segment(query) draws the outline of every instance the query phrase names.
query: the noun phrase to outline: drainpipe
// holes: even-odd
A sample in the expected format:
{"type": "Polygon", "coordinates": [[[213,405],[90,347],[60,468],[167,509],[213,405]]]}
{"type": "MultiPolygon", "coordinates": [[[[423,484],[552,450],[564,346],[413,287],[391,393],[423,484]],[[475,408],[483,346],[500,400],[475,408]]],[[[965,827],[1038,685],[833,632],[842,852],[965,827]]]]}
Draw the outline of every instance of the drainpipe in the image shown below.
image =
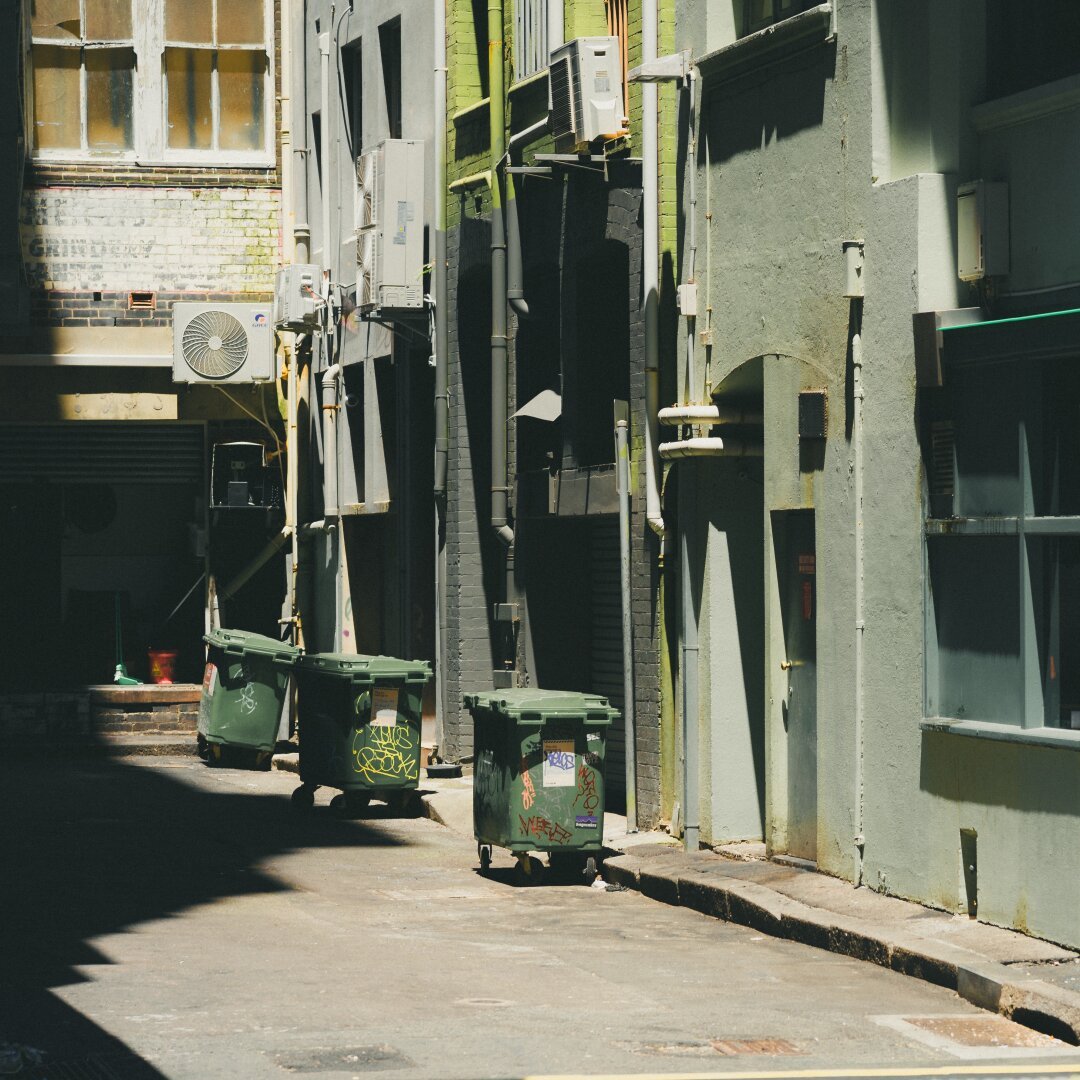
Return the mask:
{"type": "Polygon", "coordinates": [[[505,180],[507,188],[506,215],[508,276],[507,299],[511,308],[519,318],[528,318],[530,314],[528,304],[524,298],[523,277],[523,266],[519,222],[514,177],[508,173],[505,180]]]}
{"type": "Polygon", "coordinates": [[[435,362],[434,424],[435,462],[434,466],[435,530],[436,652],[436,720],[435,741],[441,753],[445,748],[445,727],[448,710],[446,671],[448,661],[447,638],[448,608],[446,593],[446,549],[442,539],[442,527],[445,516],[449,449],[448,278],[446,224],[447,138],[446,123],[447,107],[446,0],[437,0],[433,5],[434,67],[434,148],[435,164],[434,230],[435,362]]]}
{"type": "Polygon", "coordinates": [[[630,536],[631,526],[630,503],[630,476],[627,420],[619,419],[616,424],[616,455],[619,515],[620,571],[624,689],[624,719],[625,747],[624,751],[627,833],[638,832],[636,802],[636,738],[633,647],[632,642],[632,590],[630,536]]]}
{"type": "Polygon", "coordinates": [[[491,362],[491,431],[492,443],[491,466],[491,526],[506,549],[507,600],[509,601],[512,582],[514,530],[508,525],[509,491],[507,468],[507,350],[507,252],[499,170],[505,151],[505,97],[503,57],[503,0],[488,0],[489,121],[492,209],[491,246],[491,291],[492,313],[491,362]]]}
{"type": "MultiPolygon", "coordinates": [[[[323,492],[324,496],[323,521],[330,557],[329,561],[334,577],[334,590],[333,651],[340,651],[342,646],[342,568],[341,547],[343,539],[339,518],[340,514],[338,486],[338,446],[337,427],[339,404],[339,382],[341,367],[336,361],[323,372],[320,397],[323,421],[323,492]]],[[[326,354],[329,358],[329,328],[325,336],[326,354]]]]}
{"type": "MultiPolygon", "coordinates": [[[[327,288],[332,269],[331,216],[331,194],[333,171],[333,163],[331,159],[331,134],[330,89],[330,32],[319,34],[318,43],[320,58],[321,159],[322,163],[321,194],[321,241],[323,253],[323,270],[327,288]]],[[[333,8],[331,8],[331,22],[333,19],[333,8]]]]}
{"type": "MultiPolygon", "coordinates": [[[[657,416],[659,401],[659,344],[658,147],[658,101],[656,83],[642,83],[643,117],[642,149],[643,157],[642,197],[643,201],[643,281],[645,336],[645,416],[646,517],[649,525],[662,539],[665,529],[661,509],[659,469],[656,453],[658,439],[657,416]]],[[[644,0],[642,14],[643,66],[657,58],[658,0],[644,0]]]]}
{"type": "Polygon", "coordinates": [[[293,52],[291,59],[292,91],[292,111],[293,197],[295,258],[298,263],[310,263],[310,227],[308,223],[308,175],[306,64],[306,24],[307,0],[293,0],[290,11],[290,29],[293,52]]]}

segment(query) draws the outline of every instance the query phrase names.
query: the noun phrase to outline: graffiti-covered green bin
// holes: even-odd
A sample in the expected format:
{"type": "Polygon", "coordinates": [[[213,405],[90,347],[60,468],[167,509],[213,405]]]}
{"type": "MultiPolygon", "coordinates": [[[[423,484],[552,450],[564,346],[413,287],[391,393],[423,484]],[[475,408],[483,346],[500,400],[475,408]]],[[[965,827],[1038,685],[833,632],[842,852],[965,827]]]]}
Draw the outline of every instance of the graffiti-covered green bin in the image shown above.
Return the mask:
{"type": "Polygon", "coordinates": [[[202,638],[208,647],[197,729],[200,755],[212,763],[247,764],[268,767],[276,742],[291,671],[299,653],[296,647],[266,636],[240,630],[216,629],[202,638]]]}
{"type": "Polygon", "coordinates": [[[337,788],[342,793],[330,803],[335,811],[348,815],[363,808],[373,796],[402,809],[419,782],[423,690],[433,675],[427,662],[358,654],[312,653],[300,656],[295,670],[298,694],[299,763],[302,785],[293,792],[293,804],[299,808],[311,807],[317,787],[337,788]]]}
{"type": "Polygon", "coordinates": [[[596,878],[597,858],[602,848],[605,802],[604,773],[606,733],[619,714],[604,697],[592,694],[527,688],[503,690],[465,696],[465,704],[472,712],[474,728],[474,828],[482,872],[488,873],[493,847],[508,849],[516,858],[515,877],[521,885],[538,881],[543,867],[529,852],[548,852],[551,869],[580,872],[589,885],[596,878]]]}

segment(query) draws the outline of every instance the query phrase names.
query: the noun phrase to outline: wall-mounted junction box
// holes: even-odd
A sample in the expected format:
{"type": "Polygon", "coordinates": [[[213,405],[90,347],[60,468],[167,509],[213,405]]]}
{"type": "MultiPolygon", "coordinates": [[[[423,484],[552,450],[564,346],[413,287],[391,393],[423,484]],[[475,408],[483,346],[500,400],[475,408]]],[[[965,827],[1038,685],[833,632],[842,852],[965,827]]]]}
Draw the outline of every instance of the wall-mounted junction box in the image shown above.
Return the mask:
{"type": "Polygon", "coordinates": [[[1008,274],[1010,255],[1008,190],[1007,183],[978,180],[960,185],[957,191],[957,266],[959,279],[966,281],[975,281],[1008,274]]]}

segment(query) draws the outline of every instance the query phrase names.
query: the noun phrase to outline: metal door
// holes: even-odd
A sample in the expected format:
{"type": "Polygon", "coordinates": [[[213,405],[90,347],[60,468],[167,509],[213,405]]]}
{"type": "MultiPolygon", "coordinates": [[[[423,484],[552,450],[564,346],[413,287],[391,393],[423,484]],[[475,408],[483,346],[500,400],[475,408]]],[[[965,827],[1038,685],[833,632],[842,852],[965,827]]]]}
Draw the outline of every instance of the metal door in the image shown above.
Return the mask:
{"type": "Polygon", "coordinates": [[[787,737],[787,818],[788,854],[816,862],[817,815],[816,622],[817,603],[815,527],[813,510],[776,512],[773,523],[785,653],[780,662],[785,675],[786,697],[780,704],[787,737]]]}

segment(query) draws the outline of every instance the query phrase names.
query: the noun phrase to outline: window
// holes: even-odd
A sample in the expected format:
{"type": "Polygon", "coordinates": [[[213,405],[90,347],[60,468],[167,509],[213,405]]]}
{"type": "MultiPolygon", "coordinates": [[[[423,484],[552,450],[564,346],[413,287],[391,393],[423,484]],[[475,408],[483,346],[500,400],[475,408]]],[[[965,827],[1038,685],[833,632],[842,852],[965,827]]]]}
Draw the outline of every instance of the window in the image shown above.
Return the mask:
{"type": "Polygon", "coordinates": [[[744,0],[743,36],[748,35],[775,23],[817,6],[822,0],[744,0]]]}
{"type": "Polygon", "coordinates": [[[259,165],[272,163],[271,0],[245,6],[224,0],[31,0],[31,81],[34,123],[33,151],[39,157],[84,160],[106,157],[152,162],[244,160],[259,165]]]}
{"type": "Polygon", "coordinates": [[[487,0],[471,0],[473,25],[476,48],[476,77],[478,85],[480,99],[488,98],[489,94],[489,67],[487,14],[487,0]]]}
{"type": "Polygon", "coordinates": [[[32,15],[32,55],[35,145],[41,149],[65,149],[111,153],[132,149],[133,72],[135,68],[131,0],[35,0],[32,15]]]}
{"type": "Polygon", "coordinates": [[[1037,3],[1019,3],[1015,0],[987,0],[986,10],[988,95],[991,99],[1009,95],[1080,73],[1080,52],[1075,45],[1080,38],[1080,5],[1074,0],[1041,0],[1037,3]]]}
{"type": "Polygon", "coordinates": [[[387,135],[393,139],[402,139],[402,66],[401,43],[401,19],[395,19],[380,26],[379,30],[387,135]]]}
{"type": "Polygon", "coordinates": [[[515,0],[514,46],[515,80],[523,80],[546,69],[549,63],[548,30],[548,0],[515,0]]]}
{"type": "Polygon", "coordinates": [[[627,0],[605,0],[609,35],[618,39],[620,47],[620,57],[622,76],[624,109],[628,108],[629,97],[628,90],[628,83],[629,61],[628,55],[629,43],[629,33],[627,0]]]}
{"type": "Polygon", "coordinates": [[[342,56],[346,101],[346,113],[350,143],[349,147],[351,155],[354,159],[360,155],[364,147],[363,120],[363,57],[362,42],[358,39],[342,50],[342,56]]]}
{"type": "Polygon", "coordinates": [[[983,721],[1029,728],[1052,727],[1080,728],[1080,468],[1080,357],[1042,361],[1028,358],[950,366],[945,388],[931,391],[922,406],[924,450],[929,491],[927,533],[927,715],[983,721]]]}

